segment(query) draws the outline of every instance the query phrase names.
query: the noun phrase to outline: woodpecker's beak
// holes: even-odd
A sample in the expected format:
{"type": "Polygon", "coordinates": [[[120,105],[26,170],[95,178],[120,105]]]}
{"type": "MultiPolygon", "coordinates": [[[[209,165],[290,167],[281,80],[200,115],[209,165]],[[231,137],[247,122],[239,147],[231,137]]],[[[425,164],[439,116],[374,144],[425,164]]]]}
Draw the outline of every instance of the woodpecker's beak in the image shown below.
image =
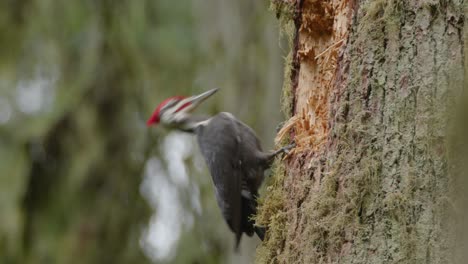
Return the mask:
{"type": "Polygon", "coordinates": [[[190,111],[194,109],[204,101],[219,90],[216,88],[205,92],[199,95],[193,96],[186,99],[188,103],[190,103],[191,104],[187,107],[187,111],[190,111]]]}

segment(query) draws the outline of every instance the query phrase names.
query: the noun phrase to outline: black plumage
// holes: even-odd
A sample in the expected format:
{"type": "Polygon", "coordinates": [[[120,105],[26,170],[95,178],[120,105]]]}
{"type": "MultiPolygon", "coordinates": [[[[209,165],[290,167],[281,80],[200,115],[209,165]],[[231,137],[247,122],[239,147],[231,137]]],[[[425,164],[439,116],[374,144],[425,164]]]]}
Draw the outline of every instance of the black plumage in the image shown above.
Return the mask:
{"type": "Polygon", "coordinates": [[[268,168],[273,158],[276,153],[263,153],[260,143],[253,130],[249,127],[235,118],[230,113],[220,113],[208,120],[205,124],[197,126],[194,131],[197,137],[200,148],[211,174],[215,188],[216,199],[224,217],[229,227],[236,234],[236,247],[237,247],[244,232],[251,237],[255,231],[263,241],[265,231],[264,228],[255,226],[252,218],[256,213],[258,190],[264,178],[264,170],[268,168]]]}

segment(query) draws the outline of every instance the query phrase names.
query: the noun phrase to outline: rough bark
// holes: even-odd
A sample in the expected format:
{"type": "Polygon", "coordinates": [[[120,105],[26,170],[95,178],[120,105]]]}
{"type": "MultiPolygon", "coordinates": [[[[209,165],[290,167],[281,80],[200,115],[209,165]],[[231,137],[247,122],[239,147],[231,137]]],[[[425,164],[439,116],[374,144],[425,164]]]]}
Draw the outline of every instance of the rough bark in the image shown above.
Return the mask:
{"type": "Polygon", "coordinates": [[[291,60],[284,89],[290,89],[292,115],[279,136],[289,135],[299,145],[294,152],[276,171],[275,180],[264,199],[258,221],[270,227],[266,242],[259,248],[257,261],[261,263],[452,263],[449,211],[451,207],[450,188],[451,179],[448,167],[447,129],[453,105],[464,86],[464,39],[466,11],[463,0],[436,1],[375,0],[371,1],[348,0],[340,1],[297,0],[293,1],[272,1],[279,14],[291,14],[288,18],[290,27],[294,28],[291,60]]]}

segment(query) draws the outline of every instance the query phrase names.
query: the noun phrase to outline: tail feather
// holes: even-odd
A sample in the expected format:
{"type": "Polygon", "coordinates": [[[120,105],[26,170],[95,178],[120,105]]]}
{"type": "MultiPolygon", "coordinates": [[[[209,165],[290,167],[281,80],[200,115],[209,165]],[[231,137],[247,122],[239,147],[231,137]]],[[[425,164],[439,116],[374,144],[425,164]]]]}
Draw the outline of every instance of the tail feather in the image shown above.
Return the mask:
{"type": "Polygon", "coordinates": [[[256,198],[250,199],[246,199],[248,198],[243,197],[243,214],[244,218],[243,223],[243,232],[245,232],[248,236],[252,236],[255,232],[259,238],[263,241],[265,236],[266,231],[266,227],[257,226],[255,225],[255,221],[253,217],[257,212],[257,203],[255,199],[256,198]]]}
{"type": "Polygon", "coordinates": [[[255,226],[254,227],[255,232],[260,239],[261,240],[263,241],[265,236],[266,230],[266,228],[265,227],[255,226]]]}
{"type": "Polygon", "coordinates": [[[240,234],[236,234],[236,238],[234,250],[235,252],[239,252],[239,245],[241,240],[242,234],[241,232],[240,234]]]}

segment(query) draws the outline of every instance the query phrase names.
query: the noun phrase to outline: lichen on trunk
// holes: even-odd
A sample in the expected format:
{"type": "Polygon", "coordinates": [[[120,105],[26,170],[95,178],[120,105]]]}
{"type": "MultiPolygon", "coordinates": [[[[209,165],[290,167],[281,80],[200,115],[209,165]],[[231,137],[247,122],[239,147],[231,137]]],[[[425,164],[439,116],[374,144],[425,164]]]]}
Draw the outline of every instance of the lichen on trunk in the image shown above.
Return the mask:
{"type": "Polygon", "coordinates": [[[464,7],[462,1],[332,1],[298,0],[280,2],[296,8],[296,16],[290,16],[296,27],[291,64],[286,65],[290,80],[293,99],[291,103],[292,115],[278,136],[278,141],[288,136],[296,142],[298,148],[283,162],[278,162],[274,183],[262,200],[258,222],[269,226],[266,242],[259,248],[257,262],[262,263],[450,263],[448,222],[445,218],[450,202],[448,194],[450,179],[447,163],[447,126],[451,109],[464,86],[464,7]]]}

